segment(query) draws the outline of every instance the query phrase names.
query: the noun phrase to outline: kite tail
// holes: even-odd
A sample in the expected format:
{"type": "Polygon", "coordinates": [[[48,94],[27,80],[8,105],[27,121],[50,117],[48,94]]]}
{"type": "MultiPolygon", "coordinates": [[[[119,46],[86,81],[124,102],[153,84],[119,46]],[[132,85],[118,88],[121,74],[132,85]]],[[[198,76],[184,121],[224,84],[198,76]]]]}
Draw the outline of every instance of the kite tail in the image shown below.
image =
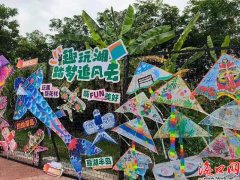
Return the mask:
{"type": "Polygon", "coordinates": [[[76,138],[73,137],[70,142],[71,143],[66,143],[69,153],[70,161],[74,169],[78,176],[78,179],[80,180],[81,179],[82,171],[82,167],[81,163],[82,159],[81,160],[81,155],[86,155],[88,156],[95,155],[99,154],[102,150],[100,149],[90,142],[84,139],[76,138]]]}
{"type": "Polygon", "coordinates": [[[171,108],[170,123],[170,158],[174,158],[175,154],[175,139],[176,141],[175,126],[177,121],[176,116],[174,112],[175,112],[175,106],[172,105],[171,108]]]}

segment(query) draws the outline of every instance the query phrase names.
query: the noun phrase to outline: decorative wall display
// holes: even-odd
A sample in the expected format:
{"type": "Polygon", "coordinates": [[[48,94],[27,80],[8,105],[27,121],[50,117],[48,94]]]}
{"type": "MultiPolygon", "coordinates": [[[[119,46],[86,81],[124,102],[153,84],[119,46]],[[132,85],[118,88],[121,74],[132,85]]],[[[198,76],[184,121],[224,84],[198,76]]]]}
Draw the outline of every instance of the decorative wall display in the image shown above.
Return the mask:
{"type": "Polygon", "coordinates": [[[34,117],[29,117],[31,118],[27,118],[23,120],[21,120],[15,123],[15,129],[17,130],[21,130],[35,127],[37,124],[37,119],[34,117]]]}
{"type": "Polygon", "coordinates": [[[9,125],[7,121],[3,119],[1,119],[0,128],[1,132],[2,130],[2,135],[4,140],[2,141],[0,141],[0,145],[3,149],[6,154],[8,154],[10,152],[14,152],[17,148],[17,144],[15,140],[14,139],[15,135],[15,131],[14,130],[10,131],[9,129],[9,125]]]}
{"type": "Polygon", "coordinates": [[[234,57],[227,54],[223,54],[219,59],[208,72],[205,76],[201,81],[194,91],[195,94],[207,96],[206,97],[211,100],[215,100],[220,97],[223,96],[229,96],[235,99],[240,99],[240,75],[239,77],[240,69],[240,60],[234,57]]]}
{"type": "Polygon", "coordinates": [[[101,116],[100,111],[97,109],[96,108],[93,112],[94,119],[92,120],[85,121],[83,124],[83,127],[86,134],[89,135],[96,133],[98,133],[93,142],[93,144],[95,144],[103,140],[104,139],[110,142],[117,144],[117,142],[109,135],[104,131],[107,129],[109,129],[115,127],[117,124],[117,122],[113,114],[112,113],[108,113],[103,116],[101,116]]]}
{"type": "Polygon", "coordinates": [[[79,139],[72,136],[64,127],[56,115],[38,90],[42,84],[43,78],[43,72],[42,68],[40,68],[30,75],[27,79],[19,78],[15,79],[14,86],[15,91],[19,92],[17,98],[16,102],[14,115],[13,119],[16,120],[20,119],[28,110],[38,119],[57,134],[61,138],[68,148],[70,160],[73,167],[78,175],[78,178],[81,179],[81,173],[82,169],[81,162],[81,155],[95,155],[100,153],[101,149],[98,148],[90,142],[84,139],[79,139]],[[20,87],[21,91],[17,91],[20,87]]]}
{"type": "Polygon", "coordinates": [[[111,130],[121,135],[126,137],[138,143],[156,153],[158,153],[153,140],[150,133],[148,128],[146,124],[143,119],[139,118],[137,118],[132,120],[118,126],[111,130]]]}
{"type": "Polygon", "coordinates": [[[50,65],[53,65],[52,79],[64,79],[64,76],[68,82],[72,82],[75,78],[79,81],[89,81],[94,79],[97,77],[100,79],[104,79],[108,82],[118,83],[120,80],[120,66],[117,60],[127,55],[126,49],[122,41],[118,41],[107,48],[101,49],[101,50],[97,47],[92,50],[88,49],[84,51],[76,51],[72,48],[63,48],[61,52],[57,50],[57,55],[49,61],[50,65]]]}
{"type": "Polygon", "coordinates": [[[85,159],[86,167],[96,169],[94,170],[103,169],[107,169],[112,168],[113,164],[113,160],[111,156],[107,156],[109,157],[100,157],[88,159],[85,159]]]}
{"type": "Polygon", "coordinates": [[[144,62],[140,62],[140,63],[137,68],[131,81],[127,91],[127,94],[131,94],[137,91],[138,90],[152,86],[161,80],[167,80],[173,77],[173,75],[172,74],[157,67],[150,64],[144,62]]]}
{"type": "MultiPolygon", "coordinates": [[[[206,137],[208,136],[208,132],[192,121],[192,120],[181,113],[177,111],[175,112],[176,116],[175,134],[175,137],[179,139],[180,135],[184,138],[202,137],[206,137]]],[[[170,120],[170,116],[166,122],[161,126],[159,130],[154,136],[154,138],[170,138],[170,127],[171,125],[170,120]]]]}
{"type": "Polygon", "coordinates": [[[167,162],[156,164],[153,169],[153,173],[156,180],[167,180],[182,179],[186,179],[190,177],[198,176],[198,170],[200,162],[202,165],[203,163],[203,162],[201,158],[197,156],[190,156],[192,157],[185,158],[185,163],[186,165],[185,172],[183,175],[180,171],[180,161],[178,160],[167,162]]]}
{"type": "Polygon", "coordinates": [[[50,162],[52,163],[48,163],[44,164],[43,169],[44,172],[51,176],[57,177],[61,177],[61,176],[63,172],[63,167],[61,163],[57,162],[50,162]]]}
{"type": "Polygon", "coordinates": [[[122,113],[132,113],[135,115],[140,115],[148,118],[159,123],[163,124],[163,122],[162,118],[159,114],[156,109],[147,97],[144,92],[141,92],[131,99],[126,102],[117,109],[116,108],[115,112],[122,113]]]}
{"type": "Polygon", "coordinates": [[[59,89],[57,87],[53,87],[52,84],[53,83],[49,83],[45,84],[41,84],[40,91],[41,92],[43,93],[44,98],[59,98],[59,89]]]}
{"type": "Polygon", "coordinates": [[[104,89],[95,90],[83,89],[82,92],[82,99],[87,99],[89,101],[93,100],[98,101],[113,103],[119,104],[120,103],[121,95],[120,93],[108,92],[104,89]]]}
{"type": "Polygon", "coordinates": [[[8,60],[2,55],[0,57],[0,93],[3,88],[5,84],[6,80],[13,72],[13,68],[10,64],[8,60]]]}
{"type": "Polygon", "coordinates": [[[239,134],[238,134],[235,132],[228,129],[224,129],[224,132],[223,132],[214,139],[199,155],[201,157],[219,157],[227,160],[238,159],[240,158],[240,143],[239,134]]]}
{"type": "Polygon", "coordinates": [[[124,174],[131,177],[132,178],[136,179],[138,175],[142,176],[142,179],[144,179],[144,176],[146,172],[149,167],[149,164],[152,164],[152,161],[150,157],[136,150],[132,151],[134,150],[131,148],[129,148],[124,154],[117,162],[114,166],[113,169],[113,170],[120,171],[124,171],[124,174]]]}
{"type": "Polygon", "coordinates": [[[82,112],[86,109],[86,105],[81,99],[76,96],[78,95],[72,92],[66,87],[62,87],[60,90],[61,99],[62,99],[67,103],[57,107],[58,109],[62,109],[67,111],[69,116],[70,121],[74,122],[73,121],[72,112],[72,109],[76,111],[77,112],[82,112]]]}
{"type": "Polygon", "coordinates": [[[234,101],[228,103],[223,106],[222,106],[210,114],[212,116],[208,116],[203,119],[199,124],[206,125],[215,126],[232,129],[239,130],[240,130],[240,120],[239,122],[240,116],[240,109],[238,104],[234,101]]]}
{"type": "Polygon", "coordinates": [[[34,66],[38,64],[38,58],[36,58],[28,60],[23,60],[19,58],[16,66],[17,68],[22,69],[28,67],[34,66]]]}

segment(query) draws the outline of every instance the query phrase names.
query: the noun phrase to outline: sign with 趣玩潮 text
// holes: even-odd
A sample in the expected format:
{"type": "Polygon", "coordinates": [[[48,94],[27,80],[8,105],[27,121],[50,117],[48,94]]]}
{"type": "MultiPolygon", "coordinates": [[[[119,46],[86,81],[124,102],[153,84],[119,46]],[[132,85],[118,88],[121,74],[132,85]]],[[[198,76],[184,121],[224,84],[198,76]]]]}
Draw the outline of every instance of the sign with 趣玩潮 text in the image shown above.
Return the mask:
{"type": "Polygon", "coordinates": [[[87,167],[95,169],[105,169],[112,168],[113,164],[113,160],[111,156],[107,157],[103,157],[95,158],[85,159],[86,167],[87,167]]]}
{"type": "Polygon", "coordinates": [[[31,118],[27,118],[23,120],[17,121],[15,124],[15,129],[17,130],[21,130],[35,127],[37,125],[37,121],[35,117],[29,117],[31,118]]]}
{"type": "Polygon", "coordinates": [[[110,82],[116,83],[120,81],[120,66],[117,60],[118,60],[127,55],[128,53],[121,39],[106,48],[100,49],[97,47],[93,49],[88,49],[84,51],[76,51],[73,47],[69,48],[62,48],[62,46],[57,47],[57,49],[52,51],[54,57],[49,60],[49,64],[53,66],[52,79],[64,79],[64,76],[68,82],[72,82],[75,78],[79,81],[89,81],[94,79],[97,77],[100,79],[105,79],[105,81],[110,82]]]}
{"type": "Polygon", "coordinates": [[[94,90],[84,89],[82,91],[82,99],[86,99],[90,101],[92,100],[106,102],[119,104],[120,102],[120,97],[121,97],[120,93],[109,92],[105,91],[105,89],[94,90]]]}
{"type": "Polygon", "coordinates": [[[55,87],[53,87],[51,83],[47,83],[49,84],[41,84],[40,91],[41,92],[42,92],[44,97],[47,98],[59,98],[59,89],[55,87]]]}

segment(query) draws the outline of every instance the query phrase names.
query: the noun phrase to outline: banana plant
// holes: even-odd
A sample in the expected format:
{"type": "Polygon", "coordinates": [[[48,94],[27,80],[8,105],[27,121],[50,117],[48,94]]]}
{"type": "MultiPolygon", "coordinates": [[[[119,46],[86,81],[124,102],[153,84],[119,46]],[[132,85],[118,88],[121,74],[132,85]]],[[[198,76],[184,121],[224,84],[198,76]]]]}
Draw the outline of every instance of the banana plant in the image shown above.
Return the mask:
{"type": "MultiPolygon", "coordinates": [[[[200,12],[198,12],[191,20],[182,33],[177,41],[174,45],[172,51],[179,51],[181,50],[184,43],[187,38],[188,35],[192,30],[200,16],[200,12]]],[[[172,55],[168,61],[166,61],[163,67],[163,68],[172,73],[176,71],[176,61],[179,56],[179,53],[176,53],[172,55]]],[[[200,55],[202,54],[198,53],[197,55],[195,54],[194,56],[199,58],[201,57],[200,55]]],[[[193,62],[192,58],[191,61],[193,62]]]]}
{"type": "MultiPolygon", "coordinates": [[[[151,29],[144,32],[139,32],[140,35],[135,39],[130,39],[132,38],[127,37],[129,32],[133,29],[139,28],[137,27],[133,27],[134,22],[135,18],[134,8],[130,5],[127,10],[124,19],[122,23],[120,34],[115,33],[117,34],[116,35],[115,39],[121,38],[124,42],[124,43],[127,47],[129,54],[141,54],[149,51],[156,46],[168,41],[169,40],[175,37],[175,32],[172,30],[170,30],[170,26],[163,26],[155,27],[151,29]]],[[[91,34],[92,39],[97,43],[99,47],[103,47],[108,43],[112,43],[110,42],[105,42],[107,41],[100,38],[99,38],[101,33],[96,23],[84,10],[82,14],[83,19],[89,30],[91,34]],[[98,35],[97,37],[96,39],[96,35],[98,35]],[[99,32],[97,30],[98,28],[99,32]]],[[[112,16],[113,16],[112,20],[114,21],[114,13],[112,11],[112,16]]],[[[113,25],[117,23],[113,22],[113,25]]]]}

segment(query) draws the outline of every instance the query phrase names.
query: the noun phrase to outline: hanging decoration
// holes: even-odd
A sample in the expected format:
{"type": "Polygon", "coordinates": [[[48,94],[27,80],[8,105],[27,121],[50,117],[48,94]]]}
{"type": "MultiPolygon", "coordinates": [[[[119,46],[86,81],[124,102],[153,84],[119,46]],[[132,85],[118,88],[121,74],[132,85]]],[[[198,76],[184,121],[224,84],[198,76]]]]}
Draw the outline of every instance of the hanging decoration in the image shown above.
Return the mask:
{"type": "Polygon", "coordinates": [[[3,149],[4,152],[8,155],[9,152],[14,152],[17,148],[17,144],[15,140],[14,139],[15,135],[15,131],[14,130],[10,131],[9,128],[9,124],[4,118],[3,120],[0,116],[1,123],[0,124],[0,130],[2,131],[2,135],[4,140],[2,141],[0,141],[0,145],[3,149]]]}
{"type": "Polygon", "coordinates": [[[236,132],[229,130],[231,129],[224,129],[224,132],[223,132],[216,137],[199,155],[201,157],[219,157],[228,160],[239,159],[240,157],[240,143],[239,134],[235,133],[236,132]]]}
{"type": "Polygon", "coordinates": [[[226,104],[222,106],[210,114],[212,116],[208,116],[203,119],[199,124],[211,126],[215,126],[232,129],[239,130],[240,130],[240,120],[239,122],[240,116],[240,109],[238,104],[234,101],[231,102],[226,104]]]}
{"type": "MultiPolygon", "coordinates": [[[[208,132],[195,123],[189,118],[180,112],[176,110],[175,111],[176,120],[175,131],[175,136],[176,138],[180,138],[180,134],[181,134],[183,138],[187,138],[202,137],[206,137],[208,136],[208,132]],[[183,130],[185,131],[182,131],[183,130]]],[[[167,121],[161,126],[159,130],[154,136],[154,138],[170,138],[171,134],[170,136],[171,123],[170,121],[171,117],[169,117],[167,121]]]]}
{"type": "Polygon", "coordinates": [[[147,97],[144,92],[141,92],[131,99],[126,102],[117,109],[116,108],[115,112],[122,113],[132,113],[135,115],[140,115],[148,118],[159,123],[163,124],[163,122],[162,118],[157,111],[157,110],[150,101],[147,97]],[[137,102],[140,100],[142,102],[137,102]]]}
{"type": "Polygon", "coordinates": [[[16,120],[20,119],[28,110],[38,119],[49,128],[52,130],[61,138],[68,148],[70,160],[73,167],[78,175],[78,178],[81,179],[81,173],[82,169],[81,162],[81,155],[94,155],[98,154],[102,151],[90,142],[84,139],[79,139],[72,136],[64,127],[56,115],[38,90],[42,84],[43,78],[43,72],[42,68],[40,68],[33,73],[26,79],[20,77],[15,80],[14,84],[14,88],[17,93],[17,98],[16,102],[14,115],[13,119],[16,120]]]}
{"type": "Polygon", "coordinates": [[[53,58],[50,59],[49,63],[53,66],[52,79],[64,79],[64,76],[68,82],[72,82],[77,75],[77,81],[89,81],[94,80],[97,76],[99,80],[100,79],[104,79],[108,82],[117,83],[120,81],[120,66],[117,60],[127,55],[128,53],[122,41],[120,40],[106,48],[100,49],[97,47],[92,50],[88,49],[84,51],[76,51],[73,47],[69,48],[63,48],[60,46],[55,50],[53,50],[53,58]]]}
{"type": "Polygon", "coordinates": [[[7,96],[0,96],[0,118],[3,118],[3,115],[6,110],[7,104],[7,96]]]}
{"type": "Polygon", "coordinates": [[[47,147],[41,146],[40,145],[40,144],[43,140],[45,135],[44,131],[42,129],[38,129],[33,136],[30,131],[29,133],[28,131],[29,140],[27,144],[25,145],[23,151],[24,149],[25,155],[26,153],[28,157],[32,152],[34,152],[33,155],[33,163],[37,163],[39,160],[39,153],[42,152],[47,151],[48,149],[47,147]]]}
{"type": "Polygon", "coordinates": [[[167,80],[173,77],[173,75],[172,74],[157,67],[150,64],[144,62],[140,62],[140,63],[137,68],[131,81],[127,91],[127,94],[131,94],[141,89],[150,87],[161,80],[167,80]]]}
{"type": "Polygon", "coordinates": [[[10,64],[8,60],[2,55],[0,57],[0,92],[1,92],[5,84],[6,80],[13,72],[13,68],[10,64]]]}
{"type": "Polygon", "coordinates": [[[124,171],[124,174],[134,179],[136,179],[139,174],[144,180],[144,176],[151,163],[152,165],[152,161],[150,157],[136,150],[131,149],[133,148],[129,148],[117,162],[114,166],[113,169],[113,170],[120,171],[124,171]],[[133,152],[134,151],[134,154],[133,152]]]}
{"type": "Polygon", "coordinates": [[[67,111],[69,116],[70,121],[73,122],[72,111],[72,109],[76,111],[77,112],[82,112],[86,109],[86,105],[81,99],[77,97],[77,94],[72,92],[66,87],[62,87],[60,90],[60,92],[61,98],[67,103],[57,107],[58,109],[62,109],[67,111]]]}
{"type": "Polygon", "coordinates": [[[153,140],[146,124],[143,119],[142,120],[139,116],[138,118],[132,120],[118,126],[111,130],[136,142],[145,147],[156,153],[158,153],[153,140]]]}
{"type": "Polygon", "coordinates": [[[120,93],[108,92],[104,89],[95,90],[83,89],[82,90],[82,99],[87,99],[89,101],[93,100],[97,101],[113,103],[119,104],[120,103],[121,95],[120,93]]]}
{"type": "Polygon", "coordinates": [[[155,91],[151,91],[152,96],[151,96],[150,100],[154,102],[163,103],[170,105],[172,105],[186,108],[191,109],[207,114],[202,108],[201,106],[196,99],[192,94],[190,90],[184,81],[180,76],[176,76],[165,84],[155,91]]]}
{"type": "Polygon", "coordinates": [[[115,127],[117,124],[117,122],[113,114],[112,113],[108,113],[103,116],[101,116],[100,111],[97,109],[96,108],[93,112],[94,119],[92,120],[85,121],[83,124],[83,127],[86,134],[89,135],[96,133],[98,133],[93,142],[93,144],[95,144],[103,140],[104,139],[110,142],[117,144],[117,143],[111,136],[107,134],[105,130],[108,129],[115,127]]]}
{"type": "Polygon", "coordinates": [[[194,91],[195,96],[196,95],[202,95],[206,97],[211,100],[215,100],[220,97],[223,96],[228,96],[234,99],[239,100],[240,100],[240,75],[239,77],[240,69],[240,60],[234,57],[227,54],[223,54],[219,59],[212,67],[198,85],[194,91]]]}

